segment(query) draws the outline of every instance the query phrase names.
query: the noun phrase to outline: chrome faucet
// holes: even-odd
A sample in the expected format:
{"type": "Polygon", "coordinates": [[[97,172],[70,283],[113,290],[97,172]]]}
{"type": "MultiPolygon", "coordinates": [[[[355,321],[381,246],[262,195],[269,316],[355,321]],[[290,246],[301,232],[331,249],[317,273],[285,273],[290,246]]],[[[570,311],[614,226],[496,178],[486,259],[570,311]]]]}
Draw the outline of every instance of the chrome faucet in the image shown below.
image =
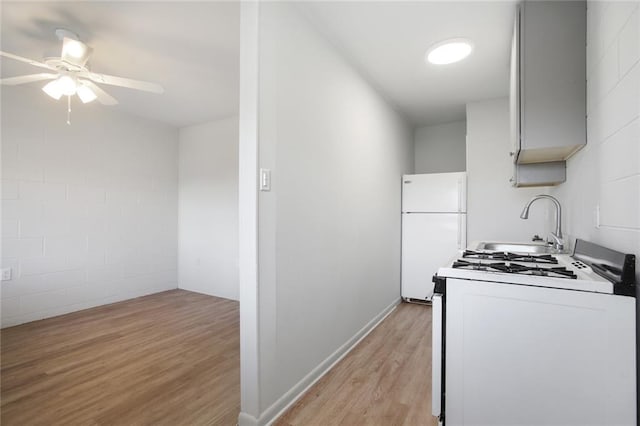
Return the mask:
{"type": "Polygon", "coordinates": [[[556,224],[555,231],[550,234],[553,239],[553,245],[556,250],[561,251],[564,249],[564,244],[563,237],[561,229],[561,206],[558,200],[552,196],[543,194],[541,194],[532,198],[525,206],[520,216],[521,219],[528,219],[530,206],[535,201],[539,199],[547,199],[551,200],[554,204],[556,209],[556,224]]]}

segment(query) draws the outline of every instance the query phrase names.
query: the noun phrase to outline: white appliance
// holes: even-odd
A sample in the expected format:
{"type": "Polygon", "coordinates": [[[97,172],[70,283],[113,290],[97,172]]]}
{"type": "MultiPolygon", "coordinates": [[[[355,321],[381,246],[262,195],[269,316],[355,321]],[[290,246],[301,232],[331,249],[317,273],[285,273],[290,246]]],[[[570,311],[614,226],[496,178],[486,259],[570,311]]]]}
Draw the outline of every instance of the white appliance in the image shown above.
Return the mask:
{"type": "Polygon", "coordinates": [[[621,253],[577,239],[573,255],[526,255],[518,253],[465,250],[459,258],[438,270],[433,306],[433,329],[432,412],[444,425],[636,425],[636,343],[635,256],[621,253]]]}
{"type": "Polygon", "coordinates": [[[433,294],[432,277],[441,265],[445,264],[458,251],[466,246],[466,173],[417,174],[403,176],[402,204],[402,257],[401,294],[404,300],[411,301],[430,302],[433,294]]]}

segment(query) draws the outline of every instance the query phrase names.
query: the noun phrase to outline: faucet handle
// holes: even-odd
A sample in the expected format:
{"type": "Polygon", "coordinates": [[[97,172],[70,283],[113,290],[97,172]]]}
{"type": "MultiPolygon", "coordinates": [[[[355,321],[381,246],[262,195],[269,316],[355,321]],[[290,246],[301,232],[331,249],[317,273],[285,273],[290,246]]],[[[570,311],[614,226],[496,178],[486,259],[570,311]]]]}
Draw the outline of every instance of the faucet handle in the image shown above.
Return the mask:
{"type": "Polygon", "coordinates": [[[564,249],[564,242],[563,238],[559,237],[556,233],[552,232],[549,235],[551,236],[551,240],[547,240],[549,244],[555,246],[553,247],[561,253],[564,249]]]}

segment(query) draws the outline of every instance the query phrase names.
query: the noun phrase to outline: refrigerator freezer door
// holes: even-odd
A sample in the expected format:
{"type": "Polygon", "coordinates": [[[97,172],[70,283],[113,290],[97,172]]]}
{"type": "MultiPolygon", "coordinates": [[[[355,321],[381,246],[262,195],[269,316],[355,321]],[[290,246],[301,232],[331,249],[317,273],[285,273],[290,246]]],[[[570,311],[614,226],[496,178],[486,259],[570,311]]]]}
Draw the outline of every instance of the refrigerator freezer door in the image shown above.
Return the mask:
{"type": "Polygon", "coordinates": [[[466,246],[466,214],[445,213],[404,213],[402,217],[402,277],[401,296],[406,299],[431,300],[433,293],[432,277],[438,269],[446,264],[455,256],[457,251],[466,246]]]}
{"type": "Polygon", "coordinates": [[[439,212],[443,213],[462,212],[466,212],[466,173],[446,173],[430,174],[408,175],[403,176],[402,212],[439,212]]]}

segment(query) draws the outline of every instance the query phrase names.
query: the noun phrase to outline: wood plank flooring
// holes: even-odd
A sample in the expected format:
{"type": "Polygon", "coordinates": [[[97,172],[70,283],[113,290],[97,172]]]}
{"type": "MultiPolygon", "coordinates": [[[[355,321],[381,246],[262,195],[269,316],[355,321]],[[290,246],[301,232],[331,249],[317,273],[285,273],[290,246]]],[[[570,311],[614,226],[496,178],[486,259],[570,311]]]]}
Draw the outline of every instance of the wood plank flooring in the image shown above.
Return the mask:
{"type": "Polygon", "coordinates": [[[431,307],[403,303],[393,312],[350,353],[321,379],[276,422],[277,426],[321,426],[337,425],[352,426],[365,425],[370,426],[385,425],[427,426],[437,424],[431,413],[431,307]]]}
{"type": "MultiPolygon", "coordinates": [[[[237,302],[178,290],[174,290],[6,329],[1,331],[1,421],[3,425],[235,425],[240,406],[239,349],[239,315],[237,302]]],[[[317,425],[436,425],[435,419],[431,417],[431,309],[425,306],[402,304],[275,423],[280,426],[317,425]]]]}
{"type": "Polygon", "coordinates": [[[235,425],[240,407],[239,340],[239,306],[237,302],[180,290],[174,290],[9,328],[1,331],[1,353],[0,418],[3,426],[22,425],[235,425]]]}

